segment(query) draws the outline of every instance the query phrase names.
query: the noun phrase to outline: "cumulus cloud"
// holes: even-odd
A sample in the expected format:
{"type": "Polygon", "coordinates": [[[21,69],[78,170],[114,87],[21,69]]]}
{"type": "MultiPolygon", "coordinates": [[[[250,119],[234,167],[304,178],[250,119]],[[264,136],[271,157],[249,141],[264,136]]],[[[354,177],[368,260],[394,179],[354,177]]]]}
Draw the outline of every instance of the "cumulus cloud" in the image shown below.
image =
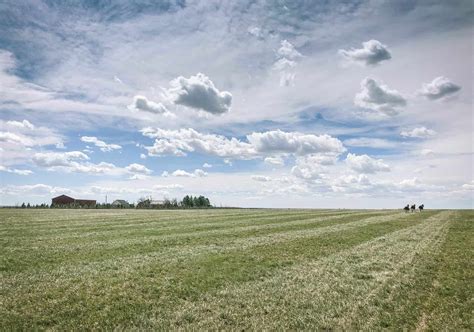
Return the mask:
{"type": "Polygon", "coordinates": [[[285,163],[282,157],[276,156],[274,157],[266,157],[264,160],[264,162],[270,165],[277,166],[283,166],[285,163]]]}
{"type": "Polygon", "coordinates": [[[232,94],[227,91],[219,91],[211,80],[205,74],[199,73],[194,76],[187,78],[180,76],[174,79],[170,83],[171,87],[165,93],[168,99],[175,104],[185,106],[210,113],[216,115],[225,113],[230,110],[232,102],[232,94]]]}
{"type": "Polygon", "coordinates": [[[302,54],[298,52],[292,44],[286,40],[282,40],[280,48],[277,50],[278,60],[273,64],[273,69],[279,72],[280,76],[280,86],[289,86],[293,84],[295,77],[295,68],[297,65],[297,60],[302,57],[302,54]]]}
{"type": "Polygon", "coordinates": [[[270,182],[271,180],[271,178],[267,176],[259,175],[252,175],[251,178],[252,179],[259,182],[270,182]]]}
{"type": "Polygon", "coordinates": [[[134,97],[133,102],[132,104],[127,107],[131,110],[138,111],[143,111],[156,114],[166,114],[170,113],[166,107],[161,103],[157,103],[149,100],[144,96],[138,95],[134,97]]]}
{"type": "Polygon", "coordinates": [[[335,164],[337,159],[338,153],[329,153],[327,154],[314,154],[297,158],[295,164],[291,170],[291,174],[296,177],[307,180],[313,180],[321,178],[327,166],[335,164]]]}
{"type": "Polygon", "coordinates": [[[152,170],[149,169],[145,166],[137,163],[133,163],[125,167],[126,170],[131,173],[139,174],[144,175],[148,175],[152,173],[152,170]]]}
{"type": "Polygon", "coordinates": [[[117,150],[123,148],[119,145],[115,144],[108,144],[105,142],[98,139],[97,137],[83,136],[82,138],[81,136],[81,141],[88,143],[94,144],[95,146],[99,147],[101,151],[105,152],[109,152],[115,150],[117,150]]]}
{"type": "Polygon", "coordinates": [[[418,92],[420,94],[428,99],[433,100],[437,100],[452,95],[461,90],[461,86],[457,85],[449,80],[448,78],[441,76],[435,78],[432,82],[428,83],[422,85],[422,89],[418,92]]]}
{"type": "Polygon", "coordinates": [[[305,134],[297,132],[286,132],[279,130],[270,131],[259,133],[253,133],[247,136],[248,143],[234,138],[228,138],[224,136],[211,134],[203,134],[192,129],[167,130],[150,128],[145,128],[141,131],[144,136],[155,138],[154,146],[146,147],[150,156],[172,155],[179,156],[184,156],[188,152],[197,152],[227,158],[249,159],[263,157],[268,154],[283,153],[289,153],[299,155],[314,153],[341,153],[345,151],[341,141],[328,135],[321,135],[305,134]]]}
{"type": "Polygon", "coordinates": [[[27,120],[20,121],[8,121],[5,123],[9,126],[11,126],[24,129],[29,129],[31,130],[35,128],[33,124],[31,124],[28,120],[27,120]]]}
{"type": "Polygon", "coordinates": [[[205,163],[201,166],[204,168],[212,168],[213,166],[214,165],[207,163],[205,163]]]}
{"type": "Polygon", "coordinates": [[[370,40],[362,43],[362,48],[358,49],[352,48],[348,50],[340,49],[338,53],[350,62],[361,64],[368,66],[372,66],[376,65],[382,61],[391,59],[391,54],[386,45],[383,44],[376,40],[370,40]]]}
{"type": "Polygon", "coordinates": [[[390,171],[390,167],[384,163],[382,159],[376,159],[372,158],[367,155],[357,155],[349,153],[346,158],[346,164],[353,170],[359,173],[370,174],[380,172],[385,172],[390,171]]]}
{"type": "Polygon", "coordinates": [[[400,135],[404,137],[417,138],[428,138],[433,136],[437,134],[434,130],[426,128],[427,127],[421,126],[423,127],[419,127],[412,129],[414,130],[406,130],[401,132],[400,135]]]}
{"type": "Polygon", "coordinates": [[[398,91],[389,89],[387,86],[371,78],[365,78],[361,83],[361,91],[355,97],[354,102],[356,106],[369,109],[383,113],[387,115],[396,115],[398,112],[398,108],[406,106],[407,102],[406,100],[398,91]]]}
{"type": "Polygon", "coordinates": [[[279,130],[274,130],[261,133],[252,133],[246,137],[255,150],[261,153],[290,153],[298,155],[306,155],[306,154],[330,152],[341,153],[345,151],[341,141],[328,135],[321,135],[305,134],[297,132],[286,132],[279,130]]]}
{"type": "Polygon", "coordinates": [[[107,174],[114,175],[122,173],[121,169],[110,163],[102,162],[95,164],[86,161],[90,159],[84,152],[76,151],[71,151],[69,152],[47,152],[35,153],[32,159],[34,163],[38,166],[47,168],[48,170],[83,173],[94,174],[107,174]]]}

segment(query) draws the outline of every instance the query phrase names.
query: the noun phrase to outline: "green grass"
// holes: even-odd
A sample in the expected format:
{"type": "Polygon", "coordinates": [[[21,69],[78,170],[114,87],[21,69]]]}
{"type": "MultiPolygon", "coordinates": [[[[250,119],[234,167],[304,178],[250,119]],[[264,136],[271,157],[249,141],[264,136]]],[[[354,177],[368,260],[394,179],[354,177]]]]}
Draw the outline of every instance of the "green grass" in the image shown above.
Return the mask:
{"type": "Polygon", "coordinates": [[[267,330],[281,329],[410,330],[473,330],[474,238],[473,211],[428,211],[413,214],[397,211],[363,210],[206,210],[184,211],[104,210],[36,210],[0,209],[0,330],[132,329],[267,330]]]}

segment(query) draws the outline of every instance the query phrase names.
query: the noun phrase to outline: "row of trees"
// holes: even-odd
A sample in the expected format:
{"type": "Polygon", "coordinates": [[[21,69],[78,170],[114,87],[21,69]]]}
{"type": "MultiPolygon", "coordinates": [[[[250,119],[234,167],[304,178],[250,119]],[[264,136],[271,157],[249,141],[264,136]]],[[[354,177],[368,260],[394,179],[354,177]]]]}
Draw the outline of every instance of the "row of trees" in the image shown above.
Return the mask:
{"type": "Polygon", "coordinates": [[[208,208],[212,207],[210,201],[207,197],[203,196],[192,196],[186,195],[180,202],[176,198],[169,200],[171,199],[166,199],[163,201],[158,203],[154,201],[149,198],[141,198],[137,204],[136,208],[141,209],[172,209],[195,208],[208,208]]]}
{"type": "Polygon", "coordinates": [[[180,202],[176,198],[172,199],[166,199],[162,201],[154,201],[150,198],[140,198],[136,205],[132,203],[126,206],[115,206],[109,203],[100,203],[90,206],[82,206],[75,204],[55,205],[41,204],[33,205],[22,203],[21,206],[15,206],[18,208],[35,208],[39,209],[56,208],[68,208],[75,209],[79,208],[98,209],[135,209],[133,208],[142,209],[172,209],[195,208],[211,208],[212,206],[209,199],[204,196],[194,196],[186,195],[180,202]]]}

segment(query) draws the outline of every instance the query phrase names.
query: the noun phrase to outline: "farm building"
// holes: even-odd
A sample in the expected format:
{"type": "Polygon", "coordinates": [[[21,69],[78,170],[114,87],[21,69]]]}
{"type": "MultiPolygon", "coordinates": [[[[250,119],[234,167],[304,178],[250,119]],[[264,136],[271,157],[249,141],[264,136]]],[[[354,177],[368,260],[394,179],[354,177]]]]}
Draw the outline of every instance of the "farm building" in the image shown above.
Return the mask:
{"type": "Polygon", "coordinates": [[[113,201],[111,205],[114,207],[128,208],[130,205],[127,201],[123,200],[117,200],[113,201]]]}
{"type": "Polygon", "coordinates": [[[73,205],[83,207],[94,207],[96,204],[96,200],[76,199],[73,198],[66,195],[62,195],[52,198],[52,202],[51,204],[52,206],[56,206],[73,205]]]}

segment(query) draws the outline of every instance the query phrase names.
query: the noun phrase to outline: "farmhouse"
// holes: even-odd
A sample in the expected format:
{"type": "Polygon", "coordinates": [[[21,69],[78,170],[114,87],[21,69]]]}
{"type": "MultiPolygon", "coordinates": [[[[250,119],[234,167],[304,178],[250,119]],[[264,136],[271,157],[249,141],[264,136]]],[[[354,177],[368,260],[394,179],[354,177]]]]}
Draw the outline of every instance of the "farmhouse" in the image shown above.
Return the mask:
{"type": "Polygon", "coordinates": [[[51,205],[54,206],[62,206],[66,205],[67,206],[72,205],[84,207],[92,207],[96,205],[96,200],[76,199],[73,198],[66,195],[62,195],[52,198],[52,202],[51,205]]]}
{"type": "Polygon", "coordinates": [[[123,200],[116,200],[114,201],[113,201],[111,205],[114,207],[121,208],[128,208],[130,205],[127,201],[123,200]]]}

